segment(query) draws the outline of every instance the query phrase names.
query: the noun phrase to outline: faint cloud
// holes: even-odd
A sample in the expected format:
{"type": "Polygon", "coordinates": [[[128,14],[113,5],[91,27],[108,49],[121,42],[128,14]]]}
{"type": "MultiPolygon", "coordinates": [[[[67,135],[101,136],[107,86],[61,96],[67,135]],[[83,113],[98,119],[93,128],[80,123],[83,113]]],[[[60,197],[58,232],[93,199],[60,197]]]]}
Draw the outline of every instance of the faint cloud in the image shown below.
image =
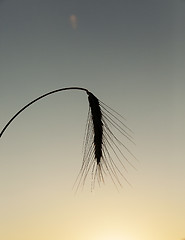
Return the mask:
{"type": "Polygon", "coordinates": [[[72,27],[73,29],[77,29],[77,22],[78,24],[77,16],[73,14],[71,15],[70,15],[69,19],[72,27]]]}

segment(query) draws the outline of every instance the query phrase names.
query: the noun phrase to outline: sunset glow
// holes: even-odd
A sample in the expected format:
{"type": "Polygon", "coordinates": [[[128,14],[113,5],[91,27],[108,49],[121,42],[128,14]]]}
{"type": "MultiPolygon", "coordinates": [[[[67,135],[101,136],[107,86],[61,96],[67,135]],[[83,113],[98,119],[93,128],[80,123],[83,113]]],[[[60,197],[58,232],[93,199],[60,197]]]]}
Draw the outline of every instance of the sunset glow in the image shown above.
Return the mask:
{"type": "Polygon", "coordinates": [[[56,89],[75,87],[87,89],[101,101],[119,113],[118,118],[124,120],[123,134],[117,131],[119,120],[114,127],[110,125],[115,112],[104,108],[104,121],[109,115],[109,123],[102,131],[103,119],[96,100],[91,96],[91,101],[88,100],[87,92],[74,90],[58,92],[35,103],[14,119],[0,139],[0,240],[180,240],[185,239],[185,112],[184,104],[185,100],[185,51],[185,0],[179,0],[139,0],[126,1],[120,0],[94,0],[90,1],[78,0],[0,0],[0,132],[17,112],[34,99],[56,89]],[[96,170],[94,163],[104,160],[103,168],[96,170]],[[89,126],[87,122],[90,101],[93,107],[91,108],[89,126]],[[124,133],[126,125],[129,135],[124,133]]]}
{"type": "Polygon", "coordinates": [[[122,237],[121,235],[119,236],[115,233],[116,234],[111,233],[113,234],[108,234],[107,232],[107,234],[100,236],[94,239],[95,240],[133,240],[127,237],[122,237]]]}

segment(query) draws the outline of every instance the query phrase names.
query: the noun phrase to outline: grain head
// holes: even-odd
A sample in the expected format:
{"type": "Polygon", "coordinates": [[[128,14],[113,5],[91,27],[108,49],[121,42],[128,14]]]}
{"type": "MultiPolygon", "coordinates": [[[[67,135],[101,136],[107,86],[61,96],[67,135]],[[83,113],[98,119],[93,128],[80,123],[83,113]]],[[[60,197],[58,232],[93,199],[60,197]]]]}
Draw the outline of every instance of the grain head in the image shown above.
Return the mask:
{"type": "Polygon", "coordinates": [[[102,102],[90,92],[88,92],[89,110],[85,134],[84,145],[84,154],[82,166],[79,174],[75,183],[77,186],[77,190],[81,186],[83,187],[87,179],[90,171],[91,175],[91,180],[92,190],[95,186],[96,181],[99,185],[105,182],[105,175],[109,175],[112,181],[116,185],[122,185],[119,177],[122,177],[125,181],[129,183],[124,175],[123,171],[127,172],[126,164],[134,167],[130,161],[130,157],[135,158],[131,152],[121,140],[116,136],[114,132],[118,132],[120,137],[121,136],[128,141],[133,142],[132,132],[123,122],[124,118],[119,114],[109,107],[102,102]]]}

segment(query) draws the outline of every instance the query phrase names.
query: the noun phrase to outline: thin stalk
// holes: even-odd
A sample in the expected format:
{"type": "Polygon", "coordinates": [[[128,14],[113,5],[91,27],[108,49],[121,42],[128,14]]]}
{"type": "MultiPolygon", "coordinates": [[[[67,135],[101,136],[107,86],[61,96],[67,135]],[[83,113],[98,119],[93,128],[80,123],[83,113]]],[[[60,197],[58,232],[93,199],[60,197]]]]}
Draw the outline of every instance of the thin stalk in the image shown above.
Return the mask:
{"type": "Polygon", "coordinates": [[[83,187],[86,180],[90,171],[91,171],[92,175],[92,189],[95,185],[96,180],[100,186],[100,182],[104,183],[104,176],[108,173],[114,184],[119,183],[117,184],[121,185],[118,175],[120,175],[128,182],[122,173],[119,167],[121,167],[126,170],[124,165],[121,161],[121,157],[124,158],[133,168],[133,166],[128,159],[122,152],[121,148],[122,146],[132,158],[136,158],[125,145],[116,137],[112,131],[114,129],[118,131],[123,137],[132,142],[132,136],[129,136],[132,132],[128,127],[124,125],[120,119],[122,115],[120,115],[103,103],[91,93],[91,92],[84,88],[76,87],[68,87],[54,90],[50,92],[44,94],[33,100],[26,105],[15,114],[8,122],[5,126],[0,133],[0,139],[4,132],[16,117],[32,104],[49,95],[66,90],[78,90],[85,91],[88,96],[89,106],[89,112],[88,116],[86,129],[85,134],[84,151],[84,155],[82,165],[79,174],[75,183],[77,189],[81,186],[83,187]],[[111,156],[110,151],[116,157],[119,164],[118,166],[114,160],[111,156]],[[130,131],[128,135],[128,130],[130,131]]]}
{"type": "Polygon", "coordinates": [[[63,88],[54,90],[43,95],[42,95],[30,102],[17,112],[9,121],[2,130],[0,134],[0,138],[1,138],[4,132],[13,120],[22,112],[27,108],[34,103],[47,96],[52,94],[66,90],[78,90],[85,91],[88,95],[89,93],[89,91],[87,89],[78,87],[66,87],[68,88],[63,88]]]}

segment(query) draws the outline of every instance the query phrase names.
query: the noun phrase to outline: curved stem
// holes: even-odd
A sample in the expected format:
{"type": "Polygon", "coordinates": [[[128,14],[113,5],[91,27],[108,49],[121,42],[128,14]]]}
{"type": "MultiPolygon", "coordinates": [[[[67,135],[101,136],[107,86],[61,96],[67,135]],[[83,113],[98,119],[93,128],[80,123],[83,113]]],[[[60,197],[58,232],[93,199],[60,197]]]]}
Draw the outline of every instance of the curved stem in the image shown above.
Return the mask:
{"type": "Polygon", "coordinates": [[[47,96],[61,91],[68,90],[79,90],[86,91],[87,94],[89,94],[89,91],[87,89],[78,87],[66,87],[68,88],[63,88],[54,90],[43,95],[42,95],[39,97],[30,102],[17,112],[9,121],[2,130],[0,134],[0,138],[1,138],[4,132],[13,120],[23,111],[31,105],[37,101],[47,96]]]}

